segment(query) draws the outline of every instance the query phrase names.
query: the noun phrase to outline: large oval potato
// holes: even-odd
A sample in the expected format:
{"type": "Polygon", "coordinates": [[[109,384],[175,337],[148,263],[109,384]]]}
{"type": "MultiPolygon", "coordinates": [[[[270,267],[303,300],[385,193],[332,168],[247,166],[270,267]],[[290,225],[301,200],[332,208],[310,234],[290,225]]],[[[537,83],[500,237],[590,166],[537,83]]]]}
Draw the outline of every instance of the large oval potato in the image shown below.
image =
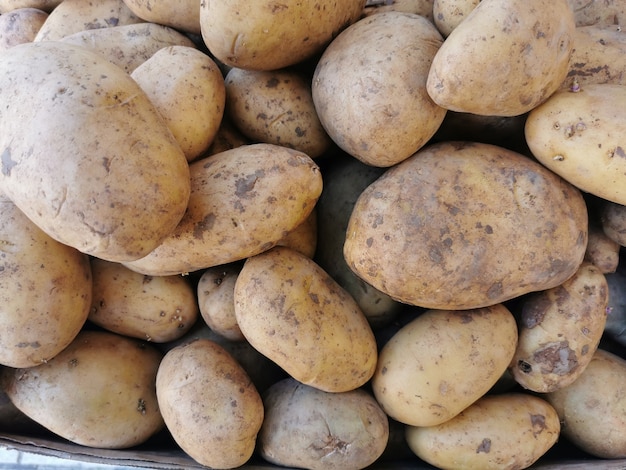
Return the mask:
{"type": "Polygon", "coordinates": [[[400,329],[381,349],[375,374],[372,379],[372,389],[377,400],[388,415],[399,422],[414,426],[432,426],[440,424],[454,417],[489,391],[505,372],[514,354],[517,342],[517,326],[514,316],[503,304],[466,311],[428,310],[400,329]]]}
{"type": "Polygon", "coordinates": [[[121,69],[95,53],[81,47],[54,40],[21,44],[0,53],[0,97],[3,104],[0,110],[0,153],[1,157],[0,190],[20,208],[32,221],[53,238],[82,252],[111,261],[138,259],[153,250],[177,225],[185,213],[190,193],[189,167],[183,152],[152,103],[133,79],[121,69]]]}
{"type": "Polygon", "coordinates": [[[452,31],[434,57],[427,81],[427,89],[430,96],[439,106],[453,111],[496,116],[514,116],[526,113],[548,98],[562,83],[568,71],[575,27],[574,15],[566,0],[557,0],[550,3],[549,7],[541,0],[482,0],[460,24],[452,31]]]}
{"type": "Polygon", "coordinates": [[[465,309],[492,305],[527,293],[557,286],[576,272],[584,257],[587,240],[588,215],[584,199],[577,189],[533,160],[510,150],[487,144],[463,142],[445,142],[431,145],[390,169],[362,192],[354,207],[347,230],[344,252],[348,264],[364,280],[397,300],[426,308],[465,309]]]}
{"type": "Polygon", "coordinates": [[[626,85],[612,84],[587,84],[580,92],[560,91],[551,96],[547,101],[530,112],[526,122],[525,131],[527,143],[533,155],[545,166],[581,190],[619,204],[626,205],[626,143],[623,138],[626,133],[626,85]]]}
{"type": "Polygon", "coordinates": [[[371,377],[376,366],[377,350],[375,338],[367,320],[352,297],[310,258],[290,248],[278,246],[247,259],[236,280],[234,295],[236,319],[242,332],[250,344],[281,367],[294,378],[303,383],[327,392],[343,392],[355,389],[365,384],[371,377]]]}
{"type": "Polygon", "coordinates": [[[417,456],[440,469],[451,470],[518,470],[528,468],[553,447],[558,440],[561,428],[558,415],[553,407],[544,399],[529,394],[515,393],[507,393],[500,395],[484,396],[453,419],[436,426],[428,427],[406,427],[406,440],[417,456]]]}
{"type": "Polygon", "coordinates": [[[144,442],[163,428],[164,424],[157,401],[155,386],[157,372],[162,356],[158,350],[140,341],[109,332],[84,330],[59,354],[44,364],[22,369],[3,369],[1,378],[3,388],[15,406],[36,422],[58,435],[74,443],[90,447],[118,449],[132,447],[144,442]]]}
{"type": "Polygon", "coordinates": [[[322,178],[317,164],[305,154],[285,147],[268,144],[249,144],[197,160],[190,165],[191,179],[191,194],[187,212],[176,229],[154,250],[143,258],[125,264],[132,269],[144,274],[166,275],[187,273],[243,259],[265,251],[278,243],[286,234],[304,221],[314,208],[322,189],[322,178]]]}
{"type": "Polygon", "coordinates": [[[312,85],[312,96],[320,121],[334,142],[346,152],[365,163],[375,166],[389,167],[407,158],[421,147],[432,137],[443,121],[446,111],[433,102],[426,91],[426,79],[432,60],[444,40],[430,21],[420,15],[391,11],[369,16],[349,26],[325,49],[315,68],[312,85]]]}
{"type": "Polygon", "coordinates": [[[245,371],[223,347],[208,339],[198,339],[173,348],[166,353],[158,369],[156,380],[156,392],[160,409],[168,429],[179,446],[198,463],[214,469],[228,469],[241,466],[249,460],[255,448],[257,434],[263,422],[264,410],[261,397],[245,371]]]}

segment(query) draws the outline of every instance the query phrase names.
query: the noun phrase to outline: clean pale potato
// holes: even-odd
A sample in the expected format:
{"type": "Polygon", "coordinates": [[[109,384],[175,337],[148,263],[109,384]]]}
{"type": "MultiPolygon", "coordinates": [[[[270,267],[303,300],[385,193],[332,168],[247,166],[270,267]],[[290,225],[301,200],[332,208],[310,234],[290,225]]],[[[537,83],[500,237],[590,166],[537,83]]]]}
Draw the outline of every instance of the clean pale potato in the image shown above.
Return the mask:
{"type": "Polygon", "coordinates": [[[471,13],[481,0],[434,0],[433,5],[433,20],[438,29],[445,38],[471,13]]]}
{"type": "Polygon", "coordinates": [[[21,43],[32,42],[40,28],[47,18],[49,14],[42,10],[31,8],[20,8],[4,14],[0,15],[0,50],[4,50],[21,43]]]}
{"type": "Polygon", "coordinates": [[[200,2],[197,0],[178,0],[174,2],[166,0],[123,0],[129,9],[138,17],[148,22],[160,24],[174,28],[181,31],[191,33],[196,35],[200,34],[200,2]]]}

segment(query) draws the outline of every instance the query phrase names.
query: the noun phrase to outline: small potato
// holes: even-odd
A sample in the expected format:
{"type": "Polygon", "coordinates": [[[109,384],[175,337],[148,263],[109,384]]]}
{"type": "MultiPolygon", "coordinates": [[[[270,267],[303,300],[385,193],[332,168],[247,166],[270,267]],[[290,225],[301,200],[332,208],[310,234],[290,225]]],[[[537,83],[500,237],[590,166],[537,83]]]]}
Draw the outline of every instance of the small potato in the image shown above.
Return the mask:
{"type": "Polygon", "coordinates": [[[216,63],[206,54],[193,47],[173,45],[160,49],[144,62],[132,71],[131,76],[145,92],[161,114],[189,161],[197,159],[208,149],[219,129],[224,113],[226,94],[223,76],[216,63]]]}
{"type": "Polygon", "coordinates": [[[616,203],[626,205],[626,144],[623,137],[626,133],[626,85],[606,84],[588,84],[580,92],[559,91],[552,95],[547,101],[530,112],[525,125],[525,133],[528,146],[535,158],[546,167],[583,191],[616,203]]]}
{"type": "Polygon", "coordinates": [[[175,2],[164,0],[124,0],[124,2],[131,11],[138,17],[148,22],[165,25],[181,31],[198,35],[200,34],[200,22],[199,18],[200,12],[199,4],[197,0],[178,0],[175,2]]]}
{"type": "Polygon", "coordinates": [[[224,116],[212,143],[205,153],[205,157],[241,146],[253,143],[239,131],[233,124],[227,116],[224,116]]]}
{"type": "Polygon", "coordinates": [[[517,328],[515,319],[510,311],[502,304],[480,309],[462,311],[428,310],[400,329],[381,349],[375,374],[372,379],[372,387],[377,400],[388,415],[399,422],[415,426],[434,426],[451,419],[489,391],[505,372],[514,354],[517,342],[517,328]]]}
{"type": "Polygon", "coordinates": [[[199,463],[214,469],[228,469],[241,466],[249,460],[255,448],[257,434],[261,427],[264,416],[263,404],[260,396],[247,374],[229,353],[215,342],[207,339],[198,339],[191,342],[178,346],[166,353],[159,367],[156,379],[156,389],[159,406],[167,427],[177,444],[191,457],[199,463]]]}
{"type": "Polygon", "coordinates": [[[93,258],[91,262],[93,281],[93,297],[88,319],[93,323],[110,331],[127,336],[158,343],[175,340],[185,334],[193,325],[197,319],[199,312],[195,291],[187,279],[180,276],[163,276],[159,277],[145,276],[129,269],[121,264],[93,258]]]}
{"type": "Polygon", "coordinates": [[[594,456],[605,459],[626,458],[626,389],[626,360],[603,349],[598,349],[582,375],[570,385],[545,395],[546,399],[554,406],[562,423],[562,435],[584,451],[594,456]]]}
{"type": "Polygon", "coordinates": [[[4,50],[19,44],[33,41],[37,33],[48,16],[48,13],[38,9],[32,8],[22,8],[0,15],[0,50],[4,50]]]}
{"type": "Polygon", "coordinates": [[[327,470],[363,469],[375,462],[385,449],[389,438],[389,423],[387,417],[373,397],[364,390],[360,389],[339,393],[325,392],[298,382],[292,378],[287,378],[271,386],[263,396],[265,410],[265,418],[258,439],[259,454],[267,461],[283,467],[304,468],[314,470],[327,470]]]}
{"type": "Polygon", "coordinates": [[[433,5],[433,20],[438,29],[444,37],[447,37],[474,9],[480,2],[480,0],[434,0],[433,5]]]}
{"type": "Polygon", "coordinates": [[[139,445],[162,429],[164,424],[157,402],[155,387],[156,375],[162,356],[159,351],[146,343],[109,332],[84,330],[59,354],[44,364],[22,369],[3,369],[1,379],[3,388],[15,406],[32,419],[57,435],[74,443],[95,448],[122,449],[139,445]]]}
{"type": "Polygon", "coordinates": [[[253,141],[286,146],[300,151],[315,159],[323,155],[331,146],[332,142],[320,122],[312,99],[310,77],[294,69],[270,71],[255,71],[232,67],[226,76],[225,80],[227,103],[227,112],[231,120],[244,135],[253,141]]]}
{"type": "Polygon", "coordinates": [[[371,377],[376,366],[377,350],[375,339],[367,320],[352,297],[313,261],[302,254],[290,248],[277,246],[265,252],[247,259],[236,281],[234,294],[236,318],[242,332],[250,344],[281,367],[296,380],[324,391],[339,392],[353,390],[365,384],[371,377]]]}
{"type": "Polygon", "coordinates": [[[537,461],[557,442],[561,428],[558,415],[554,409],[546,400],[529,394],[515,393],[484,396],[453,419],[439,425],[428,427],[406,427],[406,438],[410,447],[418,457],[440,469],[447,470],[517,470],[528,468],[537,461]]]}
{"type": "Polygon", "coordinates": [[[626,247],[626,205],[624,205],[608,201],[604,201],[601,210],[601,223],[603,232],[607,237],[623,247],[626,247]]]}
{"type": "Polygon", "coordinates": [[[559,286],[537,293],[531,294],[522,300],[518,345],[511,363],[510,370],[516,381],[523,387],[532,391],[544,393],[553,391],[570,384],[583,373],[598,346],[606,324],[609,289],[604,274],[592,263],[584,262],[573,276],[559,286]]]}
{"type": "Polygon", "coordinates": [[[584,260],[592,263],[599,268],[602,273],[610,273],[615,272],[619,264],[620,252],[621,245],[606,234],[601,226],[597,226],[594,224],[589,225],[588,242],[584,260]]]}

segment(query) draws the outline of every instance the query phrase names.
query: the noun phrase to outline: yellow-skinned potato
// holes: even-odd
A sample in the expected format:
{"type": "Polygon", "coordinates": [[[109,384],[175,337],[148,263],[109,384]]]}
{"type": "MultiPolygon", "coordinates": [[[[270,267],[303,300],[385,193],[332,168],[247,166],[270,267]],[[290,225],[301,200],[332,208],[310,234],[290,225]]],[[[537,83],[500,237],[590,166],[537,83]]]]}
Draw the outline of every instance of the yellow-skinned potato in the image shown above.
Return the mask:
{"type": "Polygon", "coordinates": [[[270,250],[247,259],[236,281],[234,294],[236,319],[242,332],[250,344],[281,367],[296,380],[327,392],[343,392],[360,387],[370,379],[376,366],[377,352],[374,336],[366,318],[352,297],[312,260],[295,250],[285,247],[275,247],[270,250]]]}
{"type": "Polygon", "coordinates": [[[554,409],[546,400],[529,394],[515,393],[507,393],[483,397],[454,418],[442,424],[430,427],[406,427],[406,438],[410,447],[418,457],[443,470],[516,470],[528,468],[547,452],[557,442],[561,428],[558,415],[554,409]]]}
{"type": "Polygon", "coordinates": [[[182,31],[194,34],[200,34],[200,5],[198,0],[179,0],[175,2],[164,0],[123,0],[129,9],[138,17],[148,22],[165,25],[176,29],[182,31]]]}
{"type": "Polygon", "coordinates": [[[243,134],[253,141],[286,146],[304,152],[312,158],[320,157],[331,147],[332,142],[320,122],[311,95],[310,77],[293,69],[269,71],[255,71],[232,67],[225,78],[227,105],[227,112],[231,120],[243,134]]]}
{"type": "Polygon", "coordinates": [[[17,368],[31,367],[48,361],[64,349],[77,335],[87,319],[92,296],[92,278],[88,257],[75,249],[55,241],[36,226],[11,201],[0,199],[0,302],[0,364],[17,368]]]}
{"type": "Polygon", "coordinates": [[[432,22],[419,15],[394,11],[367,16],[348,27],[325,49],[315,68],[312,85],[312,96],[320,121],[333,141],[344,151],[367,164],[382,167],[389,167],[407,158],[421,147],[432,137],[443,121],[446,111],[431,100],[426,91],[426,80],[432,60],[444,40],[432,22]]]}
{"type": "Polygon", "coordinates": [[[241,466],[249,460],[255,448],[257,434],[262,424],[264,413],[261,397],[247,374],[230,353],[213,341],[206,339],[198,339],[174,348],[165,354],[157,373],[156,388],[159,406],[167,427],[175,441],[190,456],[199,463],[214,469],[228,469],[241,466]]]}
{"type": "Polygon", "coordinates": [[[599,268],[602,273],[611,273],[615,272],[619,264],[620,252],[620,244],[605,233],[602,227],[591,224],[589,227],[588,242],[584,260],[592,263],[599,268]]]}
{"type": "Polygon", "coordinates": [[[435,56],[428,75],[427,88],[430,97],[440,106],[449,110],[483,115],[504,116],[514,116],[526,113],[548,98],[560,85],[567,74],[575,27],[573,14],[566,0],[552,1],[548,9],[542,0],[515,0],[503,2],[499,0],[482,0],[472,11],[449,35],[435,56]]]}
{"type": "Polygon", "coordinates": [[[202,1],[200,7],[200,17],[201,35],[210,52],[220,61],[229,66],[255,70],[278,70],[301,62],[312,57],[321,51],[339,32],[359,18],[366,0],[345,0],[341,2],[326,0],[315,2],[305,2],[290,0],[280,3],[266,1],[252,2],[245,0],[227,0],[218,2],[210,1],[202,1]]]}
{"type": "Polygon", "coordinates": [[[0,114],[0,151],[1,159],[0,190],[20,208],[32,221],[53,238],[88,254],[111,261],[138,259],[153,250],[178,224],[185,212],[190,194],[189,167],[183,152],[151,102],[132,78],[121,69],[95,53],[84,48],[56,41],[44,41],[21,44],[0,53],[0,67],[7,72],[0,76],[0,99],[3,104],[0,114]]]}
{"type": "Polygon", "coordinates": [[[49,13],[59,5],[63,0],[0,0],[0,14],[4,14],[16,9],[25,8],[34,8],[42,10],[49,13]]]}
{"type": "Polygon", "coordinates": [[[352,270],[365,281],[398,301],[427,308],[448,309],[466,309],[492,305],[527,293],[557,286],[575,273],[583,259],[587,242],[588,215],[584,199],[577,189],[530,158],[498,146],[469,142],[441,142],[420,150],[412,157],[389,169],[362,192],[353,209],[346,233],[344,256],[352,270]]]}
{"type": "Polygon", "coordinates": [[[626,142],[623,137],[626,133],[626,85],[606,84],[588,84],[578,92],[560,91],[551,96],[547,101],[530,112],[525,125],[525,133],[528,146],[532,153],[540,163],[581,190],[604,199],[624,205],[626,204],[626,142]]]}
{"type": "Polygon", "coordinates": [[[438,29],[444,37],[447,37],[474,9],[480,2],[480,0],[434,0],[433,5],[433,20],[438,29]]]}
{"type": "Polygon", "coordinates": [[[399,330],[381,349],[375,374],[372,379],[372,387],[376,398],[386,413],[395,420],[413,426],[432,426],[440,424],[454,417],[489,391],[496,383],[507,369],[515,351],[517,340],[517,328],[514,316],[503,304],[467,311],[427,310],[399,330]]]}
{"type": "Polygon", "coordinates": [[[626,360],[606,350],[597,349],[591,361],[581,376],[570,385],[545,395],[546,399],[554,406],[562,423],[562,434],[579,448],[593,456],[605,459],[626,458],[626,394],[626,360]]]}
{"type": "Polygon", "coordinates": [[[0,15],[0,51],[4,50],[21,43],[32,42],[40,28],[47,18],[48,14],[42,10],[31,8],[22,8],[0,15]]]}
{"type": "Polygon", "coordinates": [[[269,144],[252,144],[239,147],[192,162],[190,166],[191,178],[191,194],[187,212],[176,229],[154,250],[145,257],[125,264],[132,269],[145,274],[162,275],[187,273],[240,260],[262,252],[277,244],[288,233],[304,221],[313,209],[322,190],[322,180],[319,168],[312,159],[305,154],[288,148],[269,144]]]}
{"type": "Polygon", "coordinates": [[[48,16],[45,22],[39,30],[33,41],[52,41],[59,40],[66,36],[87,30],[105,28],[138,23],[143,21],[135,15],[125,4],[122,0],[101,0],[93,2],[86,2],[82,0],[63,0],[48,16]]]}
{"type": "Polygon", "coordinates": [[[180,276],[165,276],[155,277],[142,275],[127,268],[121,264],[93,258],[91,262],[93,282],[93,296],[88,318],[93,323],[107,330],[127,336],[158,343],[175,340],[181,337],[193,326],[199,314],[195,291],[188,280],[180,276]]]}
{"type": "Polygon", "coordinates": [[[164,425],[157,401],[155,386],[156,377],[162,354],[155,348],[137,340],[108,332],[84,330],[60,353],[45,364],[23,369],[4,369],[1,378],[3,388],[13,403],[29,417],[52,432],[74,443],[89,447],[117,449],[132,447],[142,443],[162,429],[164,425]]]}
{"type": "Polygon", "coordinates": [[[317,204],[307,218],[296,227],[287,233],[276,245],[290,247],[310,258],[314,257],[316,251],[318,234],[317,229],[318,225],[317,208],[317,204]]]}
{"type": "Polygon", "coordinates": [[[598,346],[606,324],[609,288],[604,274],[593,264],[584,262],[573,276],[559,286],[537,293],[531,294],[522,300],[518,345],[511,363],[510,370],[516,381],[526,389],[536,392],[547,393],[569,385],[584,372],[598,346]]]}
{"type": "Polygon", "coordinates": [[[224,116],[212,143],[205,154],[205,157],[244,145],[253,143],[246,137],[235,127],[227,116],[224,116]]]}
{"type": "Polygon", "coordinates": [[[199,157],[208,149],[219,129],[225,109],[226,93],[223,76],[216,63],[207,55],[194,47],[181,46],[165,46],[132,71],[131,76],[142,88],[159,111],[184,152],[189,162],[199,157]]]}

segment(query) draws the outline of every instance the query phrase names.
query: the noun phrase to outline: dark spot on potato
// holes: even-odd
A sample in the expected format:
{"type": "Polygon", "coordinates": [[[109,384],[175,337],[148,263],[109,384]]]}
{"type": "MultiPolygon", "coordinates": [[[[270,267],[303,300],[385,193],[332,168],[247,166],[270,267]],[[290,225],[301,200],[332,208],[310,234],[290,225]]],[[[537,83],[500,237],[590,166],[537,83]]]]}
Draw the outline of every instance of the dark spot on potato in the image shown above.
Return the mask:
{"type": "Polygon", "coordinates": [[[536,363],[540,365],[542,374],[555,374],[560,376],[570,374],[578,368],[579,364],[577,360],[576,353],[569,347],[569,343],[566,341],[552,342],[545,345],[533,353],[533,358],[536,363]]]}
{"type": "Polygon", "coordinates": [[[615,150],[615,155],[616,155],[622,158],[626,158],[626,154],[621,146],[617,146],[615,150]]]}
{"type": "Polygon", "coordinates": [[[138,399],[137,408],[137,412],[138,410],[141,414],[145,414],[146,412],[146,404],[144,399],[140,398],[138,399]]]}
{"type": "Polygon", "coordinates": [[[142,281],[143,284],[147,284],[152,282],[153,278],[153,276],[148,275],[144,275],[142,281]]]}
{"type": "Polygon", "coordinates": [[[295,130],[296,135],[299,137],[303,137],[306,135],[306,131],[301,128],[302,127],[297,126],[295,130]]]}
{"type": "Polygon", "coordinates": [[[435,264],[440,264],[443,262],[444,258],[441,252],[438,247],[434,246],[430,248],[429,253],[429,259],[435,264]]]}
{"type": "Polygon", "coordinates": [[[530,414],[530,418],[533,434],[535,436],[542,433],[546,429],[545,416],[540,414],[530,414]]]}
{"type": "Polygon", "coordinates": [[[25,348],[29,347],[34,348],[38,348],[41,346],[39,342],[37,341],[33,341],[35,342],[21,342],[16,344],[16,347],[21,348],[25,348]]]}
{"type": "Polygon", "coordinates": [[[76,358],[73,358],[68,361],[68,365],[71,367],[77,367],[79,362],[80,361],[76,358]]]}
{"type": "Polygon", "coordinates": [[[274,88],[278,86],[280,82],[279,81],[276,77],[271,77],[266,83],[266,87],[269,88],[274,88]]]}
{"type": "Polygon", "coordinates": [[[518,360],[518,362],[517,366],[520,370],[522,372],[526,374],[530,373],[532,370],[532,366],[527,362],[522,360],[518,360]]]}
{"type": "Polygon", "coordinates": [[[309,293],[309,296],[311,299],[315,304],[319,304],[319,298],[317,294],[313,293],[309,293]]]}
{"type": "Polygon", "coordinates": [[[196,223],[194,227],[193,234],[194,238],[199,239],[203,239],[204,232],[209,231],[213,228],[216,218],[215,214],[211,213],[205,216],[202,220],[196,223]]]}
{"type": "Polygon", "coordinates": [[[3,152],[1,158],[2,170],[2,174],[6,176],[11,176],[11,170],[18,164],[11,159],[11,153],[10,148],[7,147],[3,152]]]}
{"type": "Polygon", "coordinates": [[[525,303],[522,307],[521,318],[520,318],[522,327],[531,329],[540,324],[543,320],[552,303],[545,295],[538,295],[525,303]]]}
{"type": "Polygon", "coordinates": [[[462,312],[460,313],[461,323],[464,324],[470,323],[473,321],[473,317],[471,313],[469,312],[462,312]]]}
{"type": "Polygon", "coordinates": [[[249,198],[254,196],[253,190],[255,185],[259,178],[265,177],[265,172],[262,170],[258,170],[253,174],[248,175],[244,178],[240,178],[235,182],[236,186],[236,196],[242,198],[249,198]]]}
{"type": "Polygon", "coordinates": [[[584,356],[589,352],[589,345],[585,344],[581,349],[581,355],[584,356]]]}
{"type": "Polygon", "coordinates": [[[381,370],[381,374],[384,375],[386,374],[388,369],[386,368],[388,367],[384,366],[383,367],[381,370]]]}
{"type": "Polygon", "coordinates": [[[374,241],[372,237],[369,237],[366,241],[367,246],[370,247],[372,246],[374,241]]]}
{"type": "Polygon", "coordinates": [[[503,289],[502,282],[495,282],[487,291],[487,295],[489,299],[493,299],[498,298],[502,295],[503,289]]]}
{"type": "Polygon", "coordinates": [[[476,451],[476,453],[490,453],[491,441],[489,438],[484,438],[481,443],[478,447],[476,451]]]}

